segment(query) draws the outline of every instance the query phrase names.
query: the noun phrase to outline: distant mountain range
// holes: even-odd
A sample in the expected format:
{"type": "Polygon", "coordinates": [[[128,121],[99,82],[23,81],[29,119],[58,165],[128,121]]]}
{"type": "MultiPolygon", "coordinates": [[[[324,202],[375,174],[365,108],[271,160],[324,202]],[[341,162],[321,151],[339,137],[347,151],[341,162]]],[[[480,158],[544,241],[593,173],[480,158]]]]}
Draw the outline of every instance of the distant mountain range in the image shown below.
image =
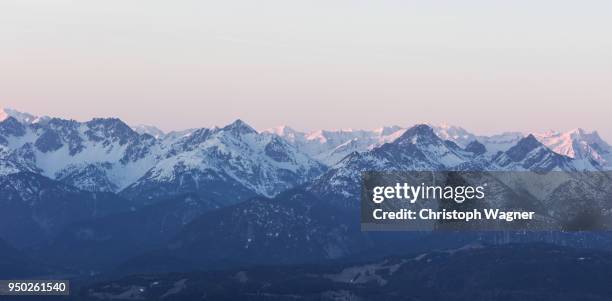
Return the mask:
{"type": "MultiPolygon", "coordinates": [[[[612,162],[612,158],[610,145],[600,138],[597,132],[588,132],[582,129],[577,129],[562,133],[551,131],[543,133],[532,133],[510,132],[489,136],[481,136],[473,134],[458,126],[440,125],[428,125],[440,139],[453,142],[463,149],[475,141],[485,146],[484,150],[490,155],[494,155],[500,151],[505,151],[516,144],[523,138],[532,135],[542,144],[557,153],[571,158],[577,161],[582,159],[586,165],[584,168],[589,168],[590,161],[596,162],[599,167],[610,168],[612,162]]],[[[396,126],[391,126],[369,131],[365,130],[355,130],[317,131],[309,133],[299,132],[288,127],[283,126],[265,131],[279,135],[309,155],[328,165],[333,165],[352,152],[364,152],[393,141],[400,137],[408,128],[396,126]]]]}
{"type": "Polygon", "coordinates": [[[121,192],[129,197],[136,196],[150,198],[165,197],[181,191],[192,191],[206,190],[209,195],[215,195],[215,187],[220,181],[225,188],[232,187],[236,193],[228,198],[241,195],[249,196],[260,195],[271,196],[320,174],[325,166],[301,152],[285,140],[273,134],[259,133],[240,120],[222,128],[202,129],[164,134],[154,132],[157,138],[149,134],[139,134],[118,118],[100,118],[85,122],[46,117],[39,118],[12,110],[5,110],[5,118],[0,123],[0,174],[5,175],[25,171],[37,173],[87,191],[121,192]]]}
{"type": "MultiPolygon", "coordinates": [[[[117,118],[99,118],[84,122],[32,115],[4,109],[0,115],[0,237],[11,246],[26,250],[33,256],[66,268],[71,273],[96,275],[100,272],[121,274],[182,270],[192,267],[219,268],[243,265],[300,263],[381,254],[382,250],[414,250],[433,246],[454,247],[465,243],[464,236],[436,236],[415,246],[414,241],[426,235],[415,233],[404,235],[361,232],[358,219],[360,176],[363,171],[454,170],[565,172],[584,171],[600,172],[612,169],[611,147],[594,132],[588,133],[580,129],[564,133],[527,134],[514,132],[491,136],[478,136],[458,127],[421,124],[408,127],[392,126],[370,131],[365,130],[300,132],[284,127],[259,132],[240,119],[223,127],[193,129],[167,133],[150,126],[130,126],[117,118]]],[[[611,247],[604,233],[586,239],[562,236],[565,244],[611,247]]],[[[497,240],[492,234],[486,239],[497,240]]]]}
{"type": "MultiPolygon", "coordinates": [[[[409,129],[393,125],[374,130],[323,130],[307,133],[297,131],[285,126],[258,132],[240,120],[221,128],[205,128],[166,133],[152,126],[129,126],[117,118],[100,118],[85,122],[47,117],[39,117],[5,108],[0,114],[0,174],[8,174],[20,171],[30,171],[90,191],[123,192],[130,197],[149,191],[148,197],[166,196],[181,190],[181,185],[193,187],[187,189],[197,190],[196,186],[205,186],[216,181],[230,182],[247,195],[252,194],[272,196],[286,189],[318,176],[328,167],[334,166],[352,153],[364,153],[396,140],[409,129]],[[162,183],[163,191],[152,191],[149,186],[162,183]]],[[[612,166],[611,147],[596,133],[577,129],[565,133],[551,132],[532,134],[536,140],[555,153],[570,158],[574,167],[581,170],[608,169],[612,166]]],[[[460,127],[444,125],[428,125],[441,140],[454,142],[458,147],[490,157],[508,150],[530,134],[512,132],[491,136],[477,136],[460,127]]]]}

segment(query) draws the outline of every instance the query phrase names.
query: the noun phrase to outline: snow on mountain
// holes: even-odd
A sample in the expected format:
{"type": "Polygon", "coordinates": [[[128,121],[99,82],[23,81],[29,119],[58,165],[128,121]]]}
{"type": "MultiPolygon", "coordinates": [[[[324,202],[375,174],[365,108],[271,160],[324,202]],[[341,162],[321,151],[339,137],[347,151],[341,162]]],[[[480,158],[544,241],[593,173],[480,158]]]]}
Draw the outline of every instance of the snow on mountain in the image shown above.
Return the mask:
{"type": "MultiPolygon", "coordinates": [[[[334,165],[352,152],[366,152],[385,143],[392,142],[404,133],[407,129],[398,126],[386,127],[375,130],[321,130],[308,133],[298,131],[286,126],[282,126],[265,131],[281,136],[292,144],[312,157],[329,166],[334,165]]],[[[552,131],[534,134],[535,138],[556,153],[575,159],[573,164],[588,169],[592,165],[590,161],[594,161],[601,166],[608,169],[612,167],[612,148],[595,132],[590,133],[580,129],[560,133],[552,131]]],[[[521,132],[509,132],[488,136],[474,134],[460,127],[446,124],[435,125],[429,124],[437,136],[443,140],[452,141],[462,148],[466,148],[474,141],[478,141],[479,153],[483,150],[480,145],[484,146],[484,150],[491,158],[499,152],[505,152],[529,135],[521,132]]],[[[472,147],[478,145],[473,143],[472,147]]]]}
{"type": "MultiPolygon", "coordinates": [[[[555,152],[540,142],[532,135],[520,138],[515,144],[504,151],[499,151],[494,154],[486,151],[486,146],[478,140],[473,140],[464,149],[451,141],[442,139],[435,134],[435,130],[430,125],[417,125],[407,130],[398,138],[392,142],[384,144],[365,152],[354,152],[333,166],[310,186],[308,190],[323,198],[347,203],[339,205],[351,207],[355,205],[353,200],[358,199],[362,172],[369,171],[416,171],[439,170],[479,170],[502,171],[531,171],[538,172],[561,171],[571,172],[576,171],[596,171],[601,169],[597,163],[568,157],[555,152]]],[[[483,139],[490,145],[497,145],[508,144],[520,136],[513,134],[506,134],[489,140],[483,139]]]]}
{"type": "Polygon", "coordinates": [[[516,171],[527,170],[541,172],[546,172],[554,170],[574,171],[578,169],[572,163],[572,159],[566,156],[554,152],[536,139],[535,136],[531,134],[520,140],[517,144],[506,151],[497,155],[492,161],[499,170],[509,170],[516,171]]]}
{"type": "Polygon", "coordinates": [[[366,152],[354,152],[343,159],[315,181],[309,188],[309,190],[325,199],[345,201],[348,203],[339,205],[351,207],[355,205],[353,200],[358,199],[362,172],[371,171],[450,170],[478,156],[461,148],[457,144],[443,140],[435,134],[433,128],[428,125],[422,124],[408,129],[399,137],[392,142],[384,144],[366,152]]]}
{"type": "MultiPolygon", "coordinates": [[[[53,118],[31,123],[23,123],[9,115],[0,124],[0,173],[4,175],[25,171],[35,172],[85,190],[119,192],[130,186],[129,191],[134,192],[135,187],[144,188],[148,183],[163,184],[168,191],[159,191],[156,196],[192,191],[185,186],[190,180],[197,186],[195,190],[204,189],[203,182],[213,185],[212,177],[217,180],[218,188],[226,188],[237,192],[244,191],[243,195],[258,195],[270,196],[320,174],[324,167],[276,135],[267,133],[260,134],[241,120],[222,128],[189,130],[169,133],[159,140],[149,134],[139,134],[119,119],[113,118],[100,118],[85,122],[53,118]]],[[[154,128],[142,128],[151,132],[154,128]]]]}
{"type": "Polygon", "coordinates": [[[604,169],[609,168],[612,156],[609,145],[595,132],[590,133],[580,129],[563,133],[551,132],[527,136],[516,131],[492,136],[477,136],[458,126],[440,125],[420,125],[407,129],[397,126],[385,127],[374,130],[322,130],[306,133],[283,126],[259,133],[245,123],[239,120],[223,128],[199,129],[172,132],[165,134],[153,126],[135,126],[136,131],[117,118],[99,118],[84,122],[54,118],[42,118],[4,108],[0,114],[0,176],[24,171],[38,173],[85,190],[118,192],[126,189],[125,196],[136,197],[141,193],[152,198],[210,189],[219,193],[216,197],[222,197],[221,188],[232,190],[237,198],[255,195],[272,196],[283,190],[313,178],[326,169],[322,164],[341,167],[356,161],[370,168],[386,168],[395,164],[397,168],[494,168],[509,169],[554,168],[582,170],[604,169]],[[518,158],[518,150],[523,150],[522,158],[518,158]]]}
{"type": "Polygon", "coordinates": [[[466,147],[469,143],[475,140],[479,140],[477,136],[469,132],[461,127],[444,124],[437,125],[433,124],[428,124],[432,128],[437,136],[444,140],[447,140],[455,142],[458,145],[462,147],[466,147]]]}
{"type": "Polygon", "coordinates": [[[307,133],[298,131],[286,126],[269,129],[263,132],[273,133],[282,137],[300,150],[312,157],[329,166],[333,165],[349,154],[355,151],[360,152],[368,151],[375,147],[392,141],[398,138],[406,129],[397,126],[385,127],[374,130],[320,130],[307,133]]]}
{"type": "Polygon", "coordinates": [[[608,167],[612,166],[612,148],[600,137],[596,131],[588,132],[579,128],[565,132],[550,131],[533,135],[542,143],[557,153],[577,160],[584,160],[596,162],[603,167],[608,167]]]}
{"type": "Polygon", "coordinates": [[[21,123],[12,116],[0,122],[0,136],[6,146],[2,160],[11,160],[13,165],[25,167],[30,171],[35,170],[50,178],[60,180],[85,190],[106,191],[118,191],[142,176],[154,164],[159,148],[154,138],[147,135],[139,135],[120,120],[111,118],[103,119],[95,119],[83,123],[72,120],[66,120],[54,118],[39,122],[27,124],[21,123]]]}
{"type": "MultiPolygon", "coordinates": [[[[593,161],[602,167],[609,168],[608,166],[612,165],[612,148],[600,137],[596,131],[588,132],[582,129],[575,129],[565,132],[549,131],[541,133],[533,133],[533,136],[544,145],[556,153],[562,155],[575,159],[573,164],[588,169],[593,161]]],[[[459,127],[444,125],[433,125],[434,130],[439,137],[443,139],[452,141],[465,148],[470,142],[475,140],[484,145],[489,154],[494,155],[499,152],[504,152],[515,145],[522,139],[530,135],[519,132],[510,132],[489,136],[475,135],[459,127]]]]}
{"type": "Polygon", "coordinates": [[[301,132],[299,132],[288,126],[280,126],[273,128],[262,131],[265,132],[272,133],[282,137],[286,140],[291,143],[295,143],[299,138],[299,140],[303,139],[306,134],[301,132]]]}
{"type": "MultiPolygon", "coordinates": [[[[312,157],[329,166],[334,165],[352,152],[366,152],[385,143],[393,142],[405,132],[407,128],[396,126],[383,127],[375,130],[320,130],[307,133],[298,131],[286,126],[279,126],[265,131],[281,136],[292,144],[312,157]]],[[[444,124],[427,124],[441,140],[451,141],[464,148],[468,146],[471,142],[476,141],[485,146],[486,153],[493,155],[500,151],[504,151],[516,144],[525,134],[518,132],[511,132],[490,136],[475,135],[461,127],[444,124]]]]}
{"type": "Polygon", "coordinates": [[[143,134],[147,134],[152,136],[157,139],[161,139],[164,138],[165,134],[162,130],[154,126],[150,125],[139,124],[139,125],[130,126],[134,131],[142,135],[143,134]]]}
{"type": "MultiPolygon", "coordinates": [[[[21,123],[28,124],[30,124],[36,122],[41,119],[38,117],[28,113],[22,112],[20,112],[16,110],[8,108],[0,108],[0,121],[3,121],[9,117],[13,117],[14,118],[21,123]]],[[[44,117],[42,118],[46,118],[48,117],[44,117]]]]}
{"type": "Polygon", "coordinates": [[[271,196],[314,177],[322,173],[325,167],[298,150],[279,136],[269,133],[259,133],[240,120],[222,128],[200,129],[173,140],[168,147],[167,155],[158,162],[143,177],[122,192],[129,197],[141,195],[151,198],[158,198],[162,195],[171,195],[186,191],[212,194],[218,198],[238,198],[256,195],[271,196]]]}
{"type": "Polygon", "coordinates": [[[499,134],[489,136],[483,135],[477,135],[470,132],[461,127],[445,124],[436,125],[432,124],[431,126],[436,134],[442,139],[451,141],[464,148],[474,141],[476,141],[485,146],[486,152],[491,155],[508,150],[511,147],[515,145],[518,141],[526,136],[526,134],[519,132],[506,132],[499,134]]]}
{"type": "Polygon", "coordinates": [[[503,152],[507,150],[513,146],[526,136],[524,133],[518,132],[504,132],[504,133],[488,136],[478,136],[476,139],[486,147],[488,153],[495,154],[499,152],[503,152]]]}
{"type": "Polygon", "coordinates": [[[11,174],[19,173],[20,172],[25,170],[25,168],[24,168],[15,162],[8,160],[4,159],[0,159],[0,177],[7,176],[11,174]]]}

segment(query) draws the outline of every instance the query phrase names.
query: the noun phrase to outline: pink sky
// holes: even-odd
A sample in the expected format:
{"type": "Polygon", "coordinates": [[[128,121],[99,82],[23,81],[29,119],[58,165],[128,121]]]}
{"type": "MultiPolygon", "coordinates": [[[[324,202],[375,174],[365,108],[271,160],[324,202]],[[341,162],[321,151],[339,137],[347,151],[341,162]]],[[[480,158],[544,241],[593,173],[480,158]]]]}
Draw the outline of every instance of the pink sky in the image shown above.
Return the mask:
{"type": "Polygon", "coordinates": [[[421,122],[457,124],[478,133],[493,133],[507,130],[540,131],[549,129],[564,130],[579,127],[599,130],[605,139],[612,142],[612,38],[611,2],[607,1],[515,1],[504,3],[496,1],[385,1],[223,1],[216,3],[197,1],[104,1],[94,2],[59,0],[10,0],[0,2],[0,105],[38,114],[86,119],[96,116],[117,116],[131,123],[155,124],[166,130],[226,124],[239,117],[260,129],[286,123],[298,129],[335,128],[372,128],[389,124],[408,125],[421,122]]]}

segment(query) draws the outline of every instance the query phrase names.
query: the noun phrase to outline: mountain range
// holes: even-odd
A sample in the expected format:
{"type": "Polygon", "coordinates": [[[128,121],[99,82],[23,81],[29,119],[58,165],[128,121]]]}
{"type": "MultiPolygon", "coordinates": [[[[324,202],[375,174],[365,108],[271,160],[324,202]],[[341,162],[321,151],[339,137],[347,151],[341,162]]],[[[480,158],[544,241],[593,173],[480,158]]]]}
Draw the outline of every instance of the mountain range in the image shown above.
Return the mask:
{"type": "MultiPolygon", "coordinates": [[[[311,263],[355,257],[369,258],[389,254],[396,250],[412,251],[438,247],[457,247],[474,240],[498,241],[503,235],[434,235],[361,232],[358,219],[360,178],[363,171],[451,170],[468,171],[600,172],[610,170],[612,148],[595,133],[579,129],[565,133],[536,134],[512,132],[489,136],[476,135],[456,126],[420,124],[409,127],[391,126],[375,130],[345,130],[302,133],[285,126],[259,132],[240,119],[222,127],[192,129],[167,133],[151,126],[130,126],[117,118],[98,118],[83,122],[49,117],[40,117],[5,109],[0,115],[0,237],[11,248],[25,250],[28,255],[64,268],[59,272],[80,275],[125,275],[135,273],[178,271],[195,267],[201,269],[233,267],[246,265],[311,263]]],[[[556,235],[552,238],[576,246],[612,247],[605,233],[588,236],[556,235]]],[[[555,186],[547,194],[561,193],[555,186]]]]}
{"type": "MultiPolygon", "coordinates": [[[[31,171],[88,191],[123,192],[130,197],[150,190],[149,198],[165,196],[181,190],[197,190],[196,186],[220,180],[232,183],[246,194],[272,196],[288,188],[305,182],[319,175],[327,168],[335,165],[352,153],[364,153],[396,140],[407,131],[407,127],[389,126],[374,130],[322,130],[306,133],[283,126],[258,132],[241,120],[220,128],[204,128],[166,133],[152,126],[130,126],[117,118],[98,118],[85,122],[47,117],[40,117],[5,108],[0,114],[0,173],[5,175],[19,171],[31,171]],[[148,186],[173,183],[164,188],[165,192],[151,191],[148,186]]],[[[577,169],[608,169],[611,165],[611,147],[597,133],[578,129],[562,133],[552,131],[530,134],[511,132],[490,136],[475,135],[460,127],[444,125],[428,125],[441,140],[454,142],[459,148],[467,148],[492,157],[513,147],[522,139],[531,135],[540,143],[557,154],[570,158],[577,169]]]]}

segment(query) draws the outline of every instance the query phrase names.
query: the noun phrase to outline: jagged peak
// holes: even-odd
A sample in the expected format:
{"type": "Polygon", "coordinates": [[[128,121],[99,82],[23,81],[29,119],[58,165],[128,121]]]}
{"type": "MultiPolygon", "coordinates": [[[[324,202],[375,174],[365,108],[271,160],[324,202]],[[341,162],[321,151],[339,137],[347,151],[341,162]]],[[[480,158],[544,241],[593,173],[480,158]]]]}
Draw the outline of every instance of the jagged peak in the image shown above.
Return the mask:
{"type": "Polygon", "coordinates": [[[280,126],[279,126],[271,128],[264,130],[264,132],[275,134],[280,136],[293,135],[299,132],[290,127],[286,125],[282,125],[280,126]]]}
{"type": "Polygon", "coordinates": [[[81,124],[77,121],[72,119],[65,119],[54,117],[52,117],[45,121],[45,125],[52,129],[69,129],[67,128],[75,129],[81,124]]]}
{"type": "Polygon", "coordinates": [[[101,122],[113,122],[111,123],[119,122],[124,123],[122,120],[116,117],[94,117],[88,122],[94,122],[92,123],[101,122]]]}
{"type": "Polygon", "coordinates": [[[447,130],[454,130],[467,132],[463,127],[450,124],[446,122],[441,122],[443,123],[436,124],[428,123],[427,125],[433,128],[437,128],[447,130]]]}
{"type": "Polygon", "coordinates": [[[529,134],[517,142],[517,145],[523,146],[527,146],[531,148],[535,148],[544,145],[540,142],[539,142],[533,134],[529,134]]]}
{"type": "Polygon", "coordinates": [[[589,131],[583,128],[575,128],[570,130],[562,132],[561,131],[553,130],[552,129],[542,132],[538,133],[534,133],[534,135],[538,138],[544,138],[558,136],[564,136],[572,138],[576,138],[584,136],[598,136],[598,135],[597,131],[589,131]]]}
{"type": "Polygon", "coordinates": [[[586,135],[592,135],[597,133],[594,131],[589,131],[583,128],[575,128],[568,131],[567,132],[568,134],[573,135],[581,136],[586,135]]]}
{"type": "Polygon", "coordinates": [[[473,141],[469,142],[465,149],[467,151],[475,154],[478,155],[486,153],[487,150],[485,145],[481,143],[477,140],[471,140],[473,141]]]}
{"type": "Polygon", "coordinates": [[[227,125],[219,130],[224,131],[229,131],[233,133],[240,134],[254,134],[258,133],[257,131],[241,119],[236,119],[235,121],[228,125],[227,125]]]}
{"type": "Polygon", "coordinates": [[[38,117],[29,113],[23,112],[10,108],[4,107],[0,107],[0,121],[2,121],[8,118],[8,117],[12,117],[21,123],[26,124],[30,124],[36,122],[38,119],[38,117]]]}
{"type": "Polygon", "coordinates": [[[0,134],[6,135],[23,136],[25,133],[25,126],[14,117],[10,116],[9,117],[1,121],[0,122],[0,134]]]}
{"type": "Polygon", "coordinates": [[[314,131],[308,134],[306,138],[308,140],[316,140],[322,143],[325,143],[327,140],[327,131],[323,130],[316,130],[318,131],[314,131]]]}
{"type": "Polygon", "coordinates": [[[408,138],[412,138],[418,136],[435,138],[439,139],[439,138],[434,132],[433,128],[430,126],[426,124],[418,124],[406,130],[398,140],[403,140],[408,138]]]}
{"type": "Polygon", "coordinates": [[[384,126],[374,130],[374,132],[378,133],[379,135],[384,136],[392,134],[402,129],[402,127],[395,125],[391,126],[384,126]]]}
{"type": "Polygon", "coordinates": [[[591,134],[592,135],[593,135],[601,139],[599,132],[597,130],[593,130],[591,134]]]}
{"type": "Polygon", "coordinates": [[[600,136],[598,132],[596,130],[590,131],[588,131],[582,128],[577,128],[569,131],[568,130],[568,134],[574,139],[581,139],[587,141],[588,143],[592,143],[595,142],[599,144],[607,144],[600,136]]]}
{"type": "Polygon", "coordinates": [[[582,128],[576,128],[571,130],[563,132],[550,131],[538,134],[535,135],[539,141],[555,152],[571,158],[584,157],[591,157],[597,160],[601,160],[601,153],[609,152],[610,146],[599,135],[595,130],[590,132],[582,128]],[[595,152],[591,152],[591,150],[595,150],[595,152]]]}
{"type": "Polygon", "coordinates": [[[138,137],[142,137],[147,138],[154,139],[152,136],[146,135],[141,136],[136,132],[128,125],[119,118],[95,118],[85,123],[88,128],[86,134],[92,138],[98,139],[109,136],[114,136],[119,138],[121,145],[125,143],[130,139],[134,139],[138,137]]]}
{"type": "Polygon", "coordinates": [[[17,124],[21,124],[15,117],[11,116],[7,116],[7,117],[0,121],[0,123],[8,125],[17,124]]]}
{"type": "Polygon", "coordinates": [[[530,134],[520,140],[512,147],[505,152],[513,161],[519,161],[523,159],[526,155],[534,150],[539,148],[543,148],[549,150],[552,154],[553,152],[546,147],[541,142],[537,140],[533,134],[530,134]]]}
{"type": "Polygon", "coordinates": [[[597,144],[600,147],[604,147],[602,148],[610,149],[611,147],[606,141],[602,139],[598,132],[598,131],[595,130],[588,134],[588,142],[597,144]]]}
{"type": "Polygon", "coordinates": [[[157,139],[159,139],[163,138],[166,134],[164,131],[154,126],[145,124],[139,124],[131,126],[130,126],[134,131],[142,135],[143,134],[147,134],[152,136],[157,139]]]}
{"type": "Polygon", "coordinates": [[[135,133],[129,125],[121,120],[121,119],[113,117],[110,117],[106,118],[94,118],[89,121],[85,123],[90,127],[97,127],[101,126],[103,127],[114,128],[128,131],[133,132],[135,133]]]}
{"type": "Polygon", "coordinates": [[[197,145],[209,139],[213,133],[219,130],[218,128],[212,129],[213,130],[206,128],[199,128],[180,138],[181,143],[184,147],[188,148],[192,148],[195,145],[197,145]]]}

